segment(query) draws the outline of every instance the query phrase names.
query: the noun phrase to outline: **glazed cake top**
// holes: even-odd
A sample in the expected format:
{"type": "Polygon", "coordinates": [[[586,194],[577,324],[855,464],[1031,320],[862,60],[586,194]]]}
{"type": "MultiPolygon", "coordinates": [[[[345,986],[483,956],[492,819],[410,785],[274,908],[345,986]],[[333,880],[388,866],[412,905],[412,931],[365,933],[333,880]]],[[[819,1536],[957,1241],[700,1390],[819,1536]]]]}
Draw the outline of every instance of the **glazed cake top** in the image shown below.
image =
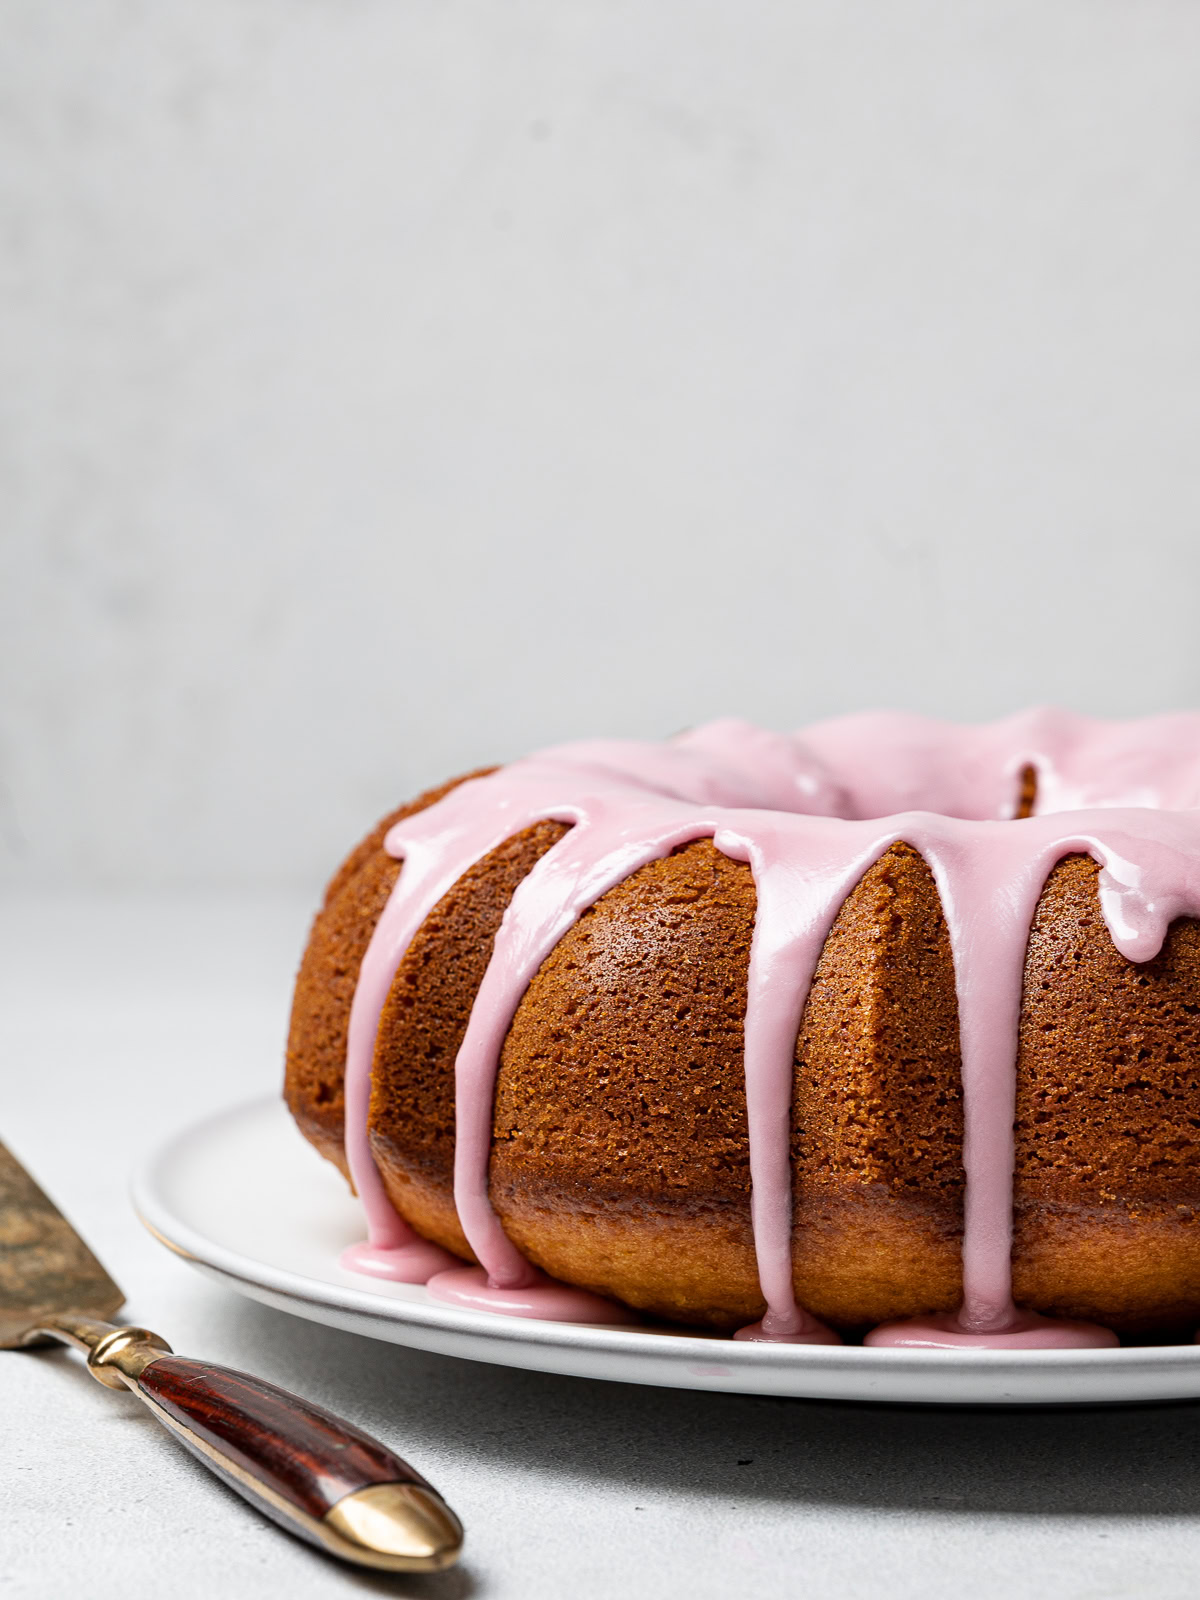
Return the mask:
{"type": "Polygon", "coordinates": [[[407,1277],[430,1256],[393,1211],[371,1157],[368,1124],[372,1064],[380,1016],[399,963],[424,919],[462,874],[524,828],[549,819],[569,826],[519,886],[501,924],[456,1063],[455,1201],[462,1227],[493,1288],[511,1312],[528,1289],[529,1314],[597,1321],[597,1299],[547,1282],[515,1250],[489,1204],[487,1188],[495,1078],[505,1035],[527,986],[563,934],[609,889],[645,865],[700,837],[751,868],[757,899],[743,1032],[754,1238],[767,1314],[747,1336],[806,1341],[835,1339],[793,1301],[789,1131],[794,1049],[808,991],[826,935],[847,895],[882,852],[901,840],[922,854],[934,877],[945,912],[959,1006],[964,1104],[963,1306],[949,1326],[877,1330],[871,1340],[1059,1345],[1116,1342],[1106,1331],[1019,1313],[1011,1298],[1011,1223],[1016,1052],[1025,948],[1041,889],[1058,860],[1082,852],[1098,860],[1101,911],[1117,949],[1132,962],[1155,956],[1173,918],[1200,912],[1200,714],[1184,713],[1112,723],[1044,709],[969,728],[898,713],[871,713],[818,723],[793,734],[778,734],[732,719],[707,724],[660,743],[602,740],[556,746],[462,784],[389,830],[384,847],[405,862],[363,962],[350,1019],[346,1082],[346,1157],[369,1218],[371,1271],[407,1277]],[[1023,781],[1031,771],[1036,785],[1035,815],[1018,817],[1023,781]]]}

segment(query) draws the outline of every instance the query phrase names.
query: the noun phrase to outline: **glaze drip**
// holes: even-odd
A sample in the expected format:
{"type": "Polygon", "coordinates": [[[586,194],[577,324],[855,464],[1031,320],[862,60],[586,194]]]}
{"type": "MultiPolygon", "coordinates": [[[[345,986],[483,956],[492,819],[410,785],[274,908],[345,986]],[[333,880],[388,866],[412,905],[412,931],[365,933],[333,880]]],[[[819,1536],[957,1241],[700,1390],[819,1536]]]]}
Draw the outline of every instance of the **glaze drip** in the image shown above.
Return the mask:
{"type": "Polygon", "coordinates": [[[460,785],[434,805],[392,827],[384,847],[405,863],[363,961],[350,1018],[346,1076],[346,1152],[367,1215],[370,1241],[346,1264],[387,1275],[388,1260],[412,1264],[427,1246],[393,1211],[372,1158],[367,1134],[372,1065],[379,1020],[397,968],[425,917],[463,874],[511,837],[542,820],[569,826],[520,884],[501,923],[457,1060],[454,1197],[460,1223],[483,1272],[467,1279],[456,1261],[441,1287],[448,1297],[522,1314],[605,1321],[605,1302],[546,1280],[514,1247],[491,1207],[487,1187],[495,1081],[504,1038],[527,987],[564,934],[603,894],[647,864],[700,837],[750,868],[757,896],[744,1029],[754,1244],[766,1313],[743,1337],[804,1341],[836,1339],[795,1301],[792,1284],[790,1118],[796,1038],[821,949],[843,902],[870,866],[898,840],[922,854],[936,881],[949,932],[960,1018],[964,1119],[963,1303],[955,1318],[877,1330],[871,1342],[1078,1345],[1116,1340],[1087,1324],[1058,1324],[1017,1311],[1011,1293],[1013,1150],[1017,1039],[1026,944],[1042,886],[1059,859],[1080,851],[1099,861],[1101,911],[1117,949],[1132,962],[1155,956],[1173,918],[1200,913],[1200,764],[1200,718],[1186,713],[1125,725],[1036,710],[986,727],[964,728],[891,713],[839,719],[786,737],[730,720],[709,724],[663,744],[599,741],[559,746],[460,785]],[[1026,769],[1036,774],[1036,815],[1014,820],[1026,769]]]}

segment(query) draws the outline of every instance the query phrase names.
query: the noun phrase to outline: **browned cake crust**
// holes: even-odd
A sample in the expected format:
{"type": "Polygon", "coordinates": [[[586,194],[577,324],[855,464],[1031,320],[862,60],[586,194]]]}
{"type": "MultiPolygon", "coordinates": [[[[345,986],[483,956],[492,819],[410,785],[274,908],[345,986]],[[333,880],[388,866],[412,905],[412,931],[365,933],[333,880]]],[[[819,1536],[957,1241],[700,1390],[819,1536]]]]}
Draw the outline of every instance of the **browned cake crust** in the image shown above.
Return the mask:
{"type": "Polygon", "coordinates": [[[1175,921],[1157,958],[1141,964],[1128,963],[1113,946],[1099,909],[1096,862],[1077,855],[1058,865],[1043,894],[1029,940],[1020,1040],[1016,1134],[1014,1292],[1018,1301],[1051,1313],[1094,1318],[1125,1332],[1177,1332],[1194,1328],[1200,1312],[1200,925],[1188,918],[1175,921]]]}
{"type": "MultiPolygon", "coordinates": [[[[755,899],[750,871],[703,840],[643,869],[600,901],[548,958],[518,1012],[504,1048],[497,1094],[491,1181],[492,1201],[518,1246],[548,1271],[664,1316],[731,1329],[762,1314],[752,1237],[742,1029],[755,899]]],[[[953,977],[936,891],[921,857],[901,844],[870,869],[845,905],[822,954],[797,1047],[793,1135],[797,1293],[819,1315],[849,1326],[957,1302],[962,1181],[960,1096],[953,977]],[[906,1005],[920,985],[924,1005],[906,1005]]]]}
{"type": "Polygon", "coordinates": [[[423,923],[398,970],[382,1014],[376,1048],[369,1124],[372,1151],[392,1202],[424,1235],[473,1260],[453,1206],[454,1119],[454,1065],[500,922],[516,888],[544,852],[567,830],[560,823],[544,822],[517,835],[463,875],[423,923]]]}
{"type": "MultiPolygon", "coordinates": [[[[495,1105],[490,1197],[510,1237],[531,1260],[556,1276],[675,1320],[729,1329],[762,1314],[751,1232],[742,1032],[755,897],[749,870],[702,840],[645,867],[601,898],[548,956],[519,1007],[502,1052],[495,1105]]],[[[1017,1301],[1040,1311],[1094,1318],[1128,1331],[1169,1331],[1200,1319],[1200,1123],[1194,1062],[1200,1061],[1200,926],[1177,922],[1157,959],[1135,967],[1115,951],[1099,912],[1094,861],[1072,856],[1050,874],[1028,946],[1018,1070],[1014,1285],[1017,1301]]],[[[963,1190],[960,1065],[952,956],[937,891],[922,857],[903,843],[889,850],[848,897],[824,946],[797,1042],[793,1126],[795,1281],[799,1301],[843,1330],[959,1304],[963,1190]]],[[[519,834],[465,875],[427,919],[398,970],[379,1027],[370,1115],[371,1146],[393,1204],[422,1234],[471,1259],[452,1204],[454,1061],[501,917],[522,878],[565,829],[546,822],[519,834]]],[[[381,849],[387,825],[445,794],[450,784],[384,820],[333,878],[300,969],[288,1051],[287,1100],[305,1135],[343,1170],[342,1078],[349,1007],[361,958],[400,866],[381,849]]]]}
{"type": "Polygon", "coordinates": [[[727,1326],[761,1314],[749,1214],[749,1152],[742,1064],[742,1027],[755,899],[749,871],[702,840],[646,867],[608,893],[570,931],[543,965],[519,1008],[501,1054],[490,1187],[497,1212],[520,1249],[550,1273],[618,1297],[660,1315],[727,1326]]]}
{"type": "Polygon", "coordinates": [[[948,935],[935,883],[923,859],[907,845],[897,844],[868,871],[837,917],[819,962],[798,1041],[793,1109],[794,1275],[798,1299],[842,1328],[957,1307],[961,1296],[960,1251],[963,1201],[961,1068],[954,977],[948,935]]]}
{"type": "Polygon", "coordinates": [[[339,867],[327,887],[321,908],[315,916],[296,981],[288,1037],[285,1074],[285,1100],[303,1135],[349,1179],[344,1153],[344,1069],[350,1009],[362,960],[377,922],[402,865],[385,853],[382,842],[391,825],[435,803],[465,778],[483,775],[484,768],[431,790],[383,818],[339,867]]]}

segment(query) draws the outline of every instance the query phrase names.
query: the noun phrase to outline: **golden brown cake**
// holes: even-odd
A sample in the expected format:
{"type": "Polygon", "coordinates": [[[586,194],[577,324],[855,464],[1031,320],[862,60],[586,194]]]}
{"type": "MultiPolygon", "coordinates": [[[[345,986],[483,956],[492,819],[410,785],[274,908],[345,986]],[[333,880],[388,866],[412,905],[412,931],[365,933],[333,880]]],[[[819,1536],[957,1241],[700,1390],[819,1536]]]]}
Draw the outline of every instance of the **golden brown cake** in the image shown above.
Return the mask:
{"type": "MultiPolygon", "coordinates": [[[[704,813],[689,826],[570,913],[561,909],[529,981],[508,970],[514,1014],[497,1022],[485,1199],[518,1255],[551,1277],[669,1320],[731,1332],[764,1317],[764,1221],[752,1221],[747,1084],[769,1081],[747,1054],[748,995],[779,1005],[767,967],[752,981],[751,957],[765,874],[786,867],[806,886],[835,861],[843,884],[814,899],[829,926],[806,932],[816,968],[795,957],[798,1025],[787,1064],[790,1140],[790,1278],[796,1305],[832,1328],[854,1333],[897,1320],[960,1313],[964,1298],[964,1062],[959,1006],[1015,950],[1021,985],[1008,1057],[1015,1065],[1015,1115],[1002,1052],[976,1069],[980,1207],[1005,1203],[996,1161],[1008,1160],[1012,1298],[1020,1311],[1094,1322],[1123,1333],[1180,1336],[1200,1319],[1200,925],[1175,915],[1157,952],[1135,961],[1116,947],[1102,888],[1148,950],[1165,894],[1133,907],[1125,879],[1104,886],[1138,848],[1141,879],[1183,883],[1190,839],[1160,832],[1181,814],[1176,730],[1035,714],[980,730],[920,724],[930,804],[880,813],[864,773],[916,720],[843,719],[794,736],[812,810],[672,792],[627,754],[608,762],[620,786],[653,787],[654,803],[704,813]],[[988,893],[1012,897],[1036,873],[1024,922],[980,955],[988,893]],[[1093,793],[1138,739],[1154,801],[1093,793]],[[754,819],[783,815],[791,830],[772,858],[754,819]],[[973,893],[983,911],[947,919],[946,884],[956,907],[973,893]],[[1045,797],[1085,801],[1041,812],[1045,797]]],[[[504,922],[510,944],[545,923],[557,856],[583,828],[613,827],[614,798],[605,790],[603,822],[541,798],[475,860],[466,846],[386,977],[369,1066],[368,1148],[390,1206],[421,1236],[468,1262],[476,1258],[455,1204],[456,1064],[489,966],[498,970],[498,931],[520,885],[547,880],[540,904],[504,922]]],[[[576,747],[435,789],[383,821],[338,868],[316,917],[297,981],[287,1053],[286,1101],[305,1136],[349,1177],[344,1085],[352,1003],[379,919],[411,869],[415,818],[492,819],[516,780],[557,793],[596,784],[597,747],[576,747]]],[[[683,750],[732,770],[742,734],[697,732],[683,750]]],[[[1001,1338],[1008,1326],[983,1289],[962,1329],[1001,1338]]]]}

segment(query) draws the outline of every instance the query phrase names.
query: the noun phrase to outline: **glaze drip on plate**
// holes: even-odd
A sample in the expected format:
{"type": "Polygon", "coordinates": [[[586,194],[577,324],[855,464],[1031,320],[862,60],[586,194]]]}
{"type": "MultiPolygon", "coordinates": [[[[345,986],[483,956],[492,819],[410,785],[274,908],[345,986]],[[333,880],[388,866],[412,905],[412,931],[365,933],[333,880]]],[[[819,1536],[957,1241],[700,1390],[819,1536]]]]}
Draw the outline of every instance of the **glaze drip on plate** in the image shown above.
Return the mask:
{"type": "Polygon", "coordinates": [[[356,1270],[428,1283],[435,1297],[522,1314],[592,1322],[627,1317],[624,1309],[547,1279],[515,1249],[489,1203],[487,1183],[496,1077],[503,1042],[525,990],[562,937],[603,894],[648,864],[701,837],[751,870],[757,899],[743,1031],[753,1234],[765,1315],[738,1337],[817,1343],[838,1338],[794,1301],[790,1107],[796,1039],[818,958],[841,905],[872,864],[901,840],[922,855],[936,882],[947,924],[960,1018],[964,1125],[963,1302],[956,1316],[876,1329],[867,1342],[1060,1347],[1117,1342],[1107,1329],[1034,1317],[1014,1306],[1010,1287],[1017,1042],[1026,944],[1039,897],[1050,871],[1066,855],[1085,852],[1098,862],[1101,912],[1117,950],[1132,962],[1155,956],[1173,919],[1200,913],[1200,715],[1190,713],[1112,724],[1045,709],[974,728],[885,713],[839,719],[781,736],[732,720],[711,723],[661,744],[597,741],[558,746],[463,784],[389,830],[384,848],[405,863],[363,960],[350,1017],[346,1073],[346,1155],[368,1218],[369,1241],[346,1260],[356,1270]],[[456,1062],[455,1206],[481,1270],[468,1268],[419,1238],[393,1210],[371,1155],[367,1131],[372,1067],[380,1017],[399,964],[426,917],[466,871],[521,831],[545,820],[569,826],[518,887],[501,923],[456,1062]],[[1037,815],[1015,821],[1023,771],[1036,775],[1037,815]]]}

